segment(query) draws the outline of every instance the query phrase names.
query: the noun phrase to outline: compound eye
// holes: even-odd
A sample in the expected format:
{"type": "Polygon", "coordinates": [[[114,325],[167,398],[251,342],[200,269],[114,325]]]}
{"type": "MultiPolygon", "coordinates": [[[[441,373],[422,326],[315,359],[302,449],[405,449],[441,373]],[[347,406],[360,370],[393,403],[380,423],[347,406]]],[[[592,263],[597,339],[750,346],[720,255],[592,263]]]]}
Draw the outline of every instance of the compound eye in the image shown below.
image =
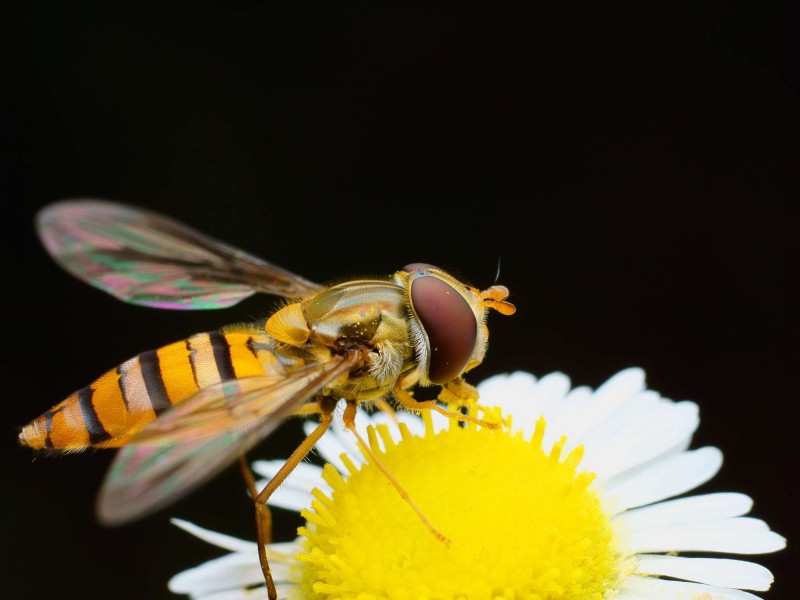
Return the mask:
{"type": "Polygon", "coordinates": [[[418,277],[411,283],[410,296],[413,307],[427,335],[430,346],[430,360],[428,378],[432,383],[442,384],[455,378],[461,374],[472,356],[477,338],[478,324],[471,307],[462,295],[450,285],[435,277],[418,277]]]}
{"type": "Polygon", "coordinates": [[[410,263],[402,268],[402,270],[409,273],[414,271],[434,267],[432,268],[437,268],[432,265],[427,263],[410,263]]]}

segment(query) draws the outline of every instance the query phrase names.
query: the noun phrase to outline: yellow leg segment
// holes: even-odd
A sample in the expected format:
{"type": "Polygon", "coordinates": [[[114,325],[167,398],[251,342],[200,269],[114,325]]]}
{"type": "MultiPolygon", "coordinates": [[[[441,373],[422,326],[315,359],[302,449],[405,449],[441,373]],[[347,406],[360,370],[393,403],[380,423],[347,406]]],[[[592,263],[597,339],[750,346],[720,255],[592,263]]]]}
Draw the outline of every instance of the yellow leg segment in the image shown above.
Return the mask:
{"type": "Polygon", "coordinates": [[[267,505],[267,501],[299,463],[304,459],[327,430],[332,422],[332,415],[336,402],[322,396],[316,404],[316,410],[307,413],[317,412],[321,413],[321,422],[311,433],[294,451],[275,475],[260,492],[257,491],[253,477],[243,458],[239,460],[244,464],[243,471],[247,473],[244,478],[248,483],[248,487],[254,499],[255,507],[259,561],[266,583],[269,600],[277,600],[277,594],[266,553],[265,545],[271,541],[271,514],[267,505]]]}
{"type": "Polygon", "coordinates": [[[448,410],[440,406],[434,400],[420,401],[415,400],[409,392],[399,387],[395,387],[394,392],[395,396],[402,407],[410,411],[433,410],[447,417],[463,422],[467,422],[474,423],[482,427],[493,429],[500,427],[501,423],[482,420],[472,416],[453,411],[448,410]]]}
{"type": "Polygon", "coordinates": [[[406,491],[374,453],[362,437],[357,431],[355,426],[356,404],[354,401],[348,401],[343,417],[344,424],[346,429],[353,433],[357,440],[360,448],[365,457],[377,467],[386,477],[392,485],[398,492],[403,500],[406,501],[433,535],[440,541],[448,545],[452,542],[433,526],[414,502],[406,491]]]}

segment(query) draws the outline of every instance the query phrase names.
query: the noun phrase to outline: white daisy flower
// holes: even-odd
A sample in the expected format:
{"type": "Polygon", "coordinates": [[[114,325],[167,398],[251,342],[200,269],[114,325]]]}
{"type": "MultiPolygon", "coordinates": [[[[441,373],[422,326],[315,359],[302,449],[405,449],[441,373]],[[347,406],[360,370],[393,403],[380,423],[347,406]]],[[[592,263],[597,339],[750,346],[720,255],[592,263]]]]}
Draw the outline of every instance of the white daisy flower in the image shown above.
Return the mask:
{"type": "MultiPolygon", "coordinates": [[[[586,387],[570,388],[569,378],[558,372],[539,379],[521,372],[491,378],[479,386],[481,406],[491,414],[502,414],[508,426],[498,430],[459,426],[435,413],[398,413],[399,427],[388,415],[359,412],[356,423],[374,451],[428,519],[451,543],[435,538],[378,469],[364,458],[353,437],[338,422],[315,446],[329,464],[323,469],[302,463],[270,499],[272,505],[300,511],[308,521],[295,542],[269,545],[268,552],[280,599],[330,598],[447,599],[485,598],[739,600],[757,598],[746,590],[767,591],[773,575],[757,563],[729,558],[697,557],[697,553],[744,555],[768,553],[783,549],[786,541],[760,520],[746,516],[753,501],[740,492],[681,496],[711,479],[722,465],[722,453],[714,447],[688,449],[700,419],[694,402],[673,402],[646,388],[642,369],[623,370],[594,391],[586,387]]],[[[266,596],[255,544],[212,532],[176,519],[177,526],[231,553],[176,575],[168,584],[171,591],[204,600],[231,600],[266,596]]],[[[283,461],[259,461],[252,468],[266,479],[274,475],[283,461]]]]}

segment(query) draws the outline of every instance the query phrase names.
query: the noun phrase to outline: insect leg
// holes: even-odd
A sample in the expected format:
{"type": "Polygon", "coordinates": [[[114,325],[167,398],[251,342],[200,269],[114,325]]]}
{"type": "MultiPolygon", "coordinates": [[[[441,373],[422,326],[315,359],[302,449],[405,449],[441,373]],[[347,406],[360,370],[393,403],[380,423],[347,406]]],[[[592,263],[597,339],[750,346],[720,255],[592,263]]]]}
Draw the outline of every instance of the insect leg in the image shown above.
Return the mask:
{"type": "MultiPolygon", "coordinates": [[[[318,405],[321,416],[321,422],[293,452],[276,474],[259,493],[254,494],[259,558],[261,568],[266,582],[269,600],[277,600],[277,594],[266,554],[265,543],[272,534],[262,529],[266,523],[271,523],[271,516],[264,516],[270,514],[266,503],[270,497],[297,465],[304,459],[327,430],[331,424],[333,411],[336,405],[336,401],[330,398],[321,396],[318,400],[318,405]]],[[[255,487],[253,483],[253,491],[255,487]]]]}
{"type": "MultiPolygon", "coordinates": [[[[252,499],[254,499],[258,496],[259,492],[255,484],[255,478],[243,454],[239,458],[240,468],[244,479],[252,499]]],[[[260,531],[264,534],[263,539],[258,542],[262,544],[268,544],[272,542],[271,535],[272,521],[271,512],[268,506],[264,503],[261,518],[260,531]]],[[[296,415],[303,415],[320,414],[322,411],[320,402],[313,401],[302,405],[291,414],[296,415]]]]}
{"type": "Polygon", "coordinates": [[[399,421],[397,417],[396,412],[392,406],[382,397],[374,400],[374,404],[376,408],[390,417],[395,424],[395,425],[399,425],[399,421]]]}
{"type": "Polygon", "coordinates": [[[377,457],[355,428],[356,405],[355,401],[348,401],[343,417],[345,428],[355,435],[362,453],[383,473],[392,485],[398,492],[403,500],[406,501],[433,535],[442,542],[449,546],[451,540],[438,531],[428,520],[409,495],[384,464],[377,457]]]}
{"type": "MultiPolygon", "coordinates": [[[[270,544],[271,540],[272,517],[268,506],[265,505],[265,510],[260,514],[261,520],[259,524],[257,521],[257,530],[261,535],[258,541],[260,545],[270,544]]],[[[255,479],[243,453],[239,458],[240,468],[250,494],[251,498],[255,499],[258,495],[258,491],[255,484],[255,479]]],[[[259,519],[258,509],[255,516],[259,519]]]]}
{"type": "Polygon", "coordinates": [[[433,410],[443,415],[456,420],[470,422],[491,429],[495,429],[499,427],[500,423],[482,420],[462,413],[448,410],[440,406],[434,400],[420,401],[415,400],[411,394],[407,391],[396,385],[393,391],[395,396],[402,407],[410,411],[433,410]]]}
{"type": "Polygon", "coordinates": [[[444,384],[438,396],[438,400],[447,405],[452,404],[461,407],[469,407],[475,405],[480,397],[476,387],[468,383],[462,378],[459,377],[444,384]]]}

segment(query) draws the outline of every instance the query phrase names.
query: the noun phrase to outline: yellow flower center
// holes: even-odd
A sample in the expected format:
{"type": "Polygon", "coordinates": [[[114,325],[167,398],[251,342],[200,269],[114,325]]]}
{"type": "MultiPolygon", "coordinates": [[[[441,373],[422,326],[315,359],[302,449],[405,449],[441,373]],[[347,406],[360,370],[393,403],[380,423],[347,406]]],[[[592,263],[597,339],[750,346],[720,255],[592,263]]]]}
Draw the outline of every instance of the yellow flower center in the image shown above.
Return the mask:
{"type": "Polygon", "coordinates": [[[378,468],[370,462],[359,468],[343,456],[350,472],[345,479],[330,465],[325,466],[324,477],[333,489],[331,498],[316,490],[312,510],[303,512],[308,524],[298,532],[305,537],[303,553],[298,557],[304,598],[371,600],[474,599],[600,599],[613,597],[620,575],[621,559],[608,517],[603,511],[596,495],[588,488],[594,475],[576,470],[583,454],[580,447],[561,460],[564,437],[548,453],[541,448],[546,423],[541,418],[531,439],[524,439],[522,434],[454,424],[435,434],[429,415],[425,415],[426,435],[417,437],[401,426],[402,440],[395,444],[383,426],[370,432],[370,446],[429,521],[439,531],[452,541],[448,544],[436,538],[378,468]],[[380,435],[385,451],[376,441],[380,435]]]}

